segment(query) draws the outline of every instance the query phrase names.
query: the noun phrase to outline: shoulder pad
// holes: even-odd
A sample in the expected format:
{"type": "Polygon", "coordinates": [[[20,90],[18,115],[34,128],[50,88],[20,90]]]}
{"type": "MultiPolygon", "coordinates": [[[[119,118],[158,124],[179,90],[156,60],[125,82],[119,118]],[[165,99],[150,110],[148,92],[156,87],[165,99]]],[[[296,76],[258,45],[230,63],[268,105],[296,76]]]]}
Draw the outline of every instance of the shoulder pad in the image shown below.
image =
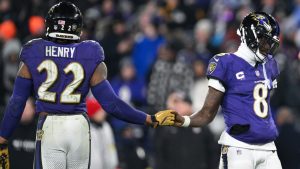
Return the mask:
{"type": "Polygon", "coordinates": [[[271,79],[274,80],[279,76],[280,72],[279,66],[277,61],[275,61],[277,60],[273,58],[271,59],[267,62],[270,66],[270,67],[272,74],[271,79]]]}
{"type": "Polygon", "coordinates": [[[222,61],[225,57],[226,59],[226,56],[230,56],[230,53],[220,53],[215,55],[214,55],[212,59],[215,59],[213,60],[217,62],[221,59],[222,61]]]}
{"type": "Polygon", "coordinates": [[[29,47],[41,41],[43,39],[41,38],[35,38],[37,39],[33,39],[24,44],[23,48],[29,47]]]}
{"type": "Polygon", "coordinates": [[[98,42],[94,40],[85,40],[80,43],[83,43],[91,45],[99,45],[99,42],[98,42]]]}
{"type": "Polygon", "coordinates": [[[24,44],[20,52],[19,57],[21,61],[26,62],[26,61],[28,58],[28,57],[32,56],[32,51],[33,53],[32,48],[33,50],[32,46],[39,44],[39,42],[40,42],[44,39],[40,38],[35,38],[37,39],[33,39],[24,44]]]}
{"type": "Polygon", "coordinates": [[[92,57],[96,59],[96,62],[100,62],[99,63],[104,61],[105,57],[103,48],[102,47],[99,43],[99,42],[92,40],[86,40],[81,43],[83,43],[88,46],[89,46],[89,47],[92,51],[91,50],[92,57]]]}
{"type": "Polygon", "coordinates": [[[222,62],[222,64],[229,64],[235,60],[235,56],[234,58],[232,53],[219,53],[221,54],[214,55],[210,60],[210,62],[218,62],[216,63],[222,62]]]}

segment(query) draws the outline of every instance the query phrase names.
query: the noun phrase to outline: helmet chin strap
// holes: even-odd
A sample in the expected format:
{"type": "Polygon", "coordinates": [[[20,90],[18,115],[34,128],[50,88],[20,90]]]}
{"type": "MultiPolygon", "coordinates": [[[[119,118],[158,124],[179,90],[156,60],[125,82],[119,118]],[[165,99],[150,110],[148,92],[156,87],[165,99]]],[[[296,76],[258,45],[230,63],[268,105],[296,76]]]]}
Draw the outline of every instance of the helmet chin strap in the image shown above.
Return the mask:
{"type": "Polygon", "coordinates": [[[259,47],[256,51],[255,53],[254,51],[255,57],[255,58],[258,62],[262,63],[263,61],[264,63],[267,57],[265,55],[261,54],[260,49],[259,51],[259,47]]]}
{"type": "Polygon", "coordinates": [[[258,63],[262,63],[265,62],[267,57],[261,53],[259,49],[258,49],[255,51],[248,47],[246,43],[242,42],[241,45],[245,47],[243,48],[246,48],[253,53],[252,57],[254,57],[255,61],[260,62],[258,63]]]}
{"type": "MultiPolygon", "coordinates": [[[[246,47],[252,51],[255,57],[254,57],[257,62],[261,63],[265,62],[265,61],[267,57],[260,52],[259,48],[258,47],[256,51],[255,51],[249,48],[246,42],[245,37],[245,33],[244,28],[240,28],[242,29],[237,29],[237,35],[240,36],[241,40],[241,44],[245,45],[246,47]]],[[[252,29],[254,36],[257,37],[254,29],[254,28],[253,24],[251,28],[252,29]]]]}

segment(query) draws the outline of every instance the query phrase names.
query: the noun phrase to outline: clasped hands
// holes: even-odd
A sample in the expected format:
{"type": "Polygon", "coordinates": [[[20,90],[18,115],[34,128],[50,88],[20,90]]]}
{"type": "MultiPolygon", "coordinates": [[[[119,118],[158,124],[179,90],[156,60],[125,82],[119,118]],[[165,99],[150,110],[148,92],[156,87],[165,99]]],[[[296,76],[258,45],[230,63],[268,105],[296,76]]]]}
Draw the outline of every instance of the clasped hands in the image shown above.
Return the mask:
{"type": "Polygon", "coordinates": [[[158,126],[178,126],[176,127],[182,126],[183,122],[184,122],[184,118],[177,113],[176,111],[172,110],[162,110],[164,111],[160,111],[155,114],[151,116],[152,123],[152,127],[155,128],[158,126]]]}

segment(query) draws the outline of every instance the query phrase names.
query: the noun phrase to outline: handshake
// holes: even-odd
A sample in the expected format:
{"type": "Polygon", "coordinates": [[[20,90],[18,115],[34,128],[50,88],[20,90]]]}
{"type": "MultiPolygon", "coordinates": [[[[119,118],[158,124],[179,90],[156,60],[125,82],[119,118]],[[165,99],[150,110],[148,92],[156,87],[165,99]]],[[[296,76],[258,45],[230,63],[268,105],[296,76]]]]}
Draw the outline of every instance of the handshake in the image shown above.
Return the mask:
{"type": "Polygon", "coordinates": [[[164,111],[160,111],[155,114],[151,116],[151,121],[152,121],[151,125],[154,129],[155,128],[159,126],[175,126],[180,127],[178,126],[183,126],[184,122],[185,122],[185,118],[179,115],[176,111],[172,110],[162,110],[164,111]]]}

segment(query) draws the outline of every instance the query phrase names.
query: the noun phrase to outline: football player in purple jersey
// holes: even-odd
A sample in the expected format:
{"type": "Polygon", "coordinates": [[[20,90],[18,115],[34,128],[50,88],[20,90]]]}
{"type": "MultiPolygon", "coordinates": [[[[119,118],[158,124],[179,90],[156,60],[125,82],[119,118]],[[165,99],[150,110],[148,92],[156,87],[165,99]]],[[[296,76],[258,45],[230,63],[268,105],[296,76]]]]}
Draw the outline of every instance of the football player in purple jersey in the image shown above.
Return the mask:
{"type": "Polygon", "coordinates": [[[270,93],[273,88],[276,88],[276,79],[280,73],[273,55],[279,44],[279,36],[280,30],[277,21],[270,15],[263,12],[252,12],[244,18],[237,32],[241,39],[241,43],[237,51],[233,53],[224,53],[216,55],[210,60],[207,72],[209,90],[203,108],[199,111],[190,116],[184,116],[176,115],[175,126],[189,127],[200,127],[206,125],[212,121],[216,115],[219,107],[221,105],[226,127],[219,140],[222,147],[219,169],[282,169],[281,164],[278,157],[274,141],[278,135],[278,132],[271,114],[270,105],[270,93]]]}
{"type": "Polygon", "coordinates": [[[17,77],[15,81],[14,90],[9,102],[6,108],[0,131],[0,164],[7,168],[9,167],[8,157],[8,153],[6,144],[20,120],[27,98],[34,92],[36,99],[36,112],[39,116],[36,134],[36,147],[34,169],[85,169],[89,168],[90,156],[90,135],[89,122],[87,118],[86,111],[85,98],[90,89],[95,97],[101,104],[104,110],[120,119],[132,123],[151,126],[155,127],[159,125],[173,125],[175,117],[171,110],[161,111],[152,116],[133,108],[117,97],[109,83],[106,79],[107,73],[107,69],[104,60],[104,52],[100,44],[94,41],[90,40],[79,42],[82,28],[82,15],[78,7],[69,2],[61,2],[50,8],[45,20],[46,24],[46,34],[45,38],[35,39],[24,45],[20,55],[21,62],[17,77]]]}

